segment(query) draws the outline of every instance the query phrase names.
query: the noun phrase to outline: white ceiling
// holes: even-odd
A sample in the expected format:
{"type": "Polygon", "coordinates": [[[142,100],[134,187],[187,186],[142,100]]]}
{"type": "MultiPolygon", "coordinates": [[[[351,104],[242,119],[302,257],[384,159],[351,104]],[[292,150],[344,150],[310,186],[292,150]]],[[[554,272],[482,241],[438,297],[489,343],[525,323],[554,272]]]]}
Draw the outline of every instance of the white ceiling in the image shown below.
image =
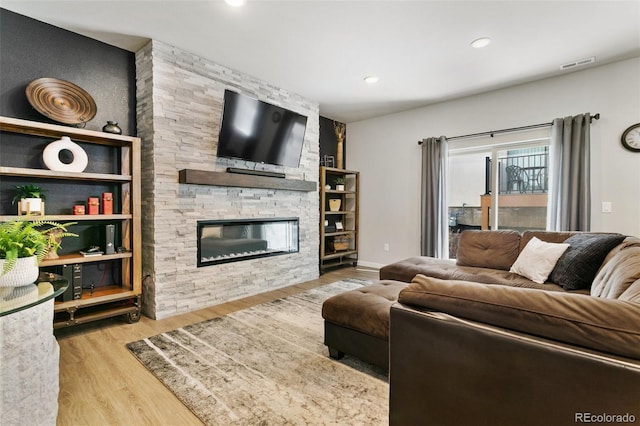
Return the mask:
{"type": "Polygon", "coordinates": [[[151,38],[192,52],[226,66],[260,78],[278,87],[295,92],[319,103],[321,115],[344,122],[351,122],[569,72],[560,70],[560,65],[594,56],[597,63],[573,69],[578,70],[640,55],[640,1],[525,1],[521,0],[501,1],[405,1],[399,0],[373,1],[249,0],[243,8],[232,8],[220,0],[139,0],[135,1],[97,0],[0,0],[3,8],[85,35],[134,52],[151,38]],[[471,49],[470,42],[479,37],[491,37],[492,43],[484,49],[471,49]],[[366,85],[362,79],[371,73],[380,77],[376,85],[366,85]]]}

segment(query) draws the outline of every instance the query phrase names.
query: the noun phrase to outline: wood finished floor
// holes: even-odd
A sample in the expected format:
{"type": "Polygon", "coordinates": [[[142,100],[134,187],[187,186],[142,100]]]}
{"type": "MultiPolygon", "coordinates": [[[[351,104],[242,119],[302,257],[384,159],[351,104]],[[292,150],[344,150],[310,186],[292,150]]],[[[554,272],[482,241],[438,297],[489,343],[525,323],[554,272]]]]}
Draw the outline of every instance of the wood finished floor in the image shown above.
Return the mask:
{"type": "Polygon", "coordinates": [[[130,354],[124,344],[187,325],[223,315],[343,279],[352,278],[375,280],[378,276],[377,271],[369,271],[352,268],[344,268],[327,272],[318,279],[262,294],[157,321],[143,316],[138,323],[128,324],[120,319],[111,319],[74,327],[57,330],[56,334],[60,347],[60,384],[58,425],[199,425],[203,424],[185,406],[130,354]]]}

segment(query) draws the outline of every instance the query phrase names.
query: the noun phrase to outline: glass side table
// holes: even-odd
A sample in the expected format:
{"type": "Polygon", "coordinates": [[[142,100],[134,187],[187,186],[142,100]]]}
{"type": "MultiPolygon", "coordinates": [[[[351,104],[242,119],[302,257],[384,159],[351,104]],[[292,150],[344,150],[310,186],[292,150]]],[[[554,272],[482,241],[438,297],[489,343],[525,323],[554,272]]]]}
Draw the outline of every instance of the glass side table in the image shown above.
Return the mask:
{"type": "Polygon", "coordinates": [[[27,286],[14,288],[6,288],[0,287],[0,317],[12,314],[20,311],[25,310],[54,298],[63,293],[68,288],[68,281],[60,275],[47,272],[41,272],[36,283],[27,286]]]}
{"type": "Polygon", "coordinates": [[[10,289],[0,288],[0,295],[4,294],[3,301],[8,308],[0,311],[0,389],[6,390],[0,394],[0,413],[2,413],[2,425],[22,424],[55,425],[58,411],[59,376],[59,346],[53,334],[54,298],[64,292],[69,282],[59,275],[47,273],[41,273],[36,283],[13,294],[10,289]]]}

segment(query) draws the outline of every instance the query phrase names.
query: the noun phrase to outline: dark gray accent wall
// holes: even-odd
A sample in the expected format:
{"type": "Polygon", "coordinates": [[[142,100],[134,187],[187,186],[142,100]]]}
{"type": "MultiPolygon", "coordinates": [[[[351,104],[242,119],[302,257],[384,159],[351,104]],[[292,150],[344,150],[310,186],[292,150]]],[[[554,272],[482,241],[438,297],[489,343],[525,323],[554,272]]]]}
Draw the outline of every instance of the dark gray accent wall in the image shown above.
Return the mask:
{"type": "Polygon", "coordinates": [[[81,87],[93,97],[97,105],[97,115],[84,127],[91,130],[101,130],[108,120],[118,121],[125,135],[136,135],[135,111],[136,107],[135,90],[135,53],[127,51],[66,30],[0,8],[0,115],[36,121],[59,124],[45,117],[30,106],[25,94],[26,86],[33,80],[43,77],[49,77],[61,79],[71,82],[81,87]]]}
{"type": "MultiPolygon", "coordinates": [[[[320,123],[319,136],[319,142],[320,146],[319,150],[320,154],[320,160],[321,162],[326,154],[334,157],[334,164],[337,164],[337,140],[334,129],[334,120],[320,116],[319,125],[320,123]]],[[[344,167],[347,168],[346,148],[347,136],[345,132],[345,139],[343,145],[343,151],[344,167]]]]}

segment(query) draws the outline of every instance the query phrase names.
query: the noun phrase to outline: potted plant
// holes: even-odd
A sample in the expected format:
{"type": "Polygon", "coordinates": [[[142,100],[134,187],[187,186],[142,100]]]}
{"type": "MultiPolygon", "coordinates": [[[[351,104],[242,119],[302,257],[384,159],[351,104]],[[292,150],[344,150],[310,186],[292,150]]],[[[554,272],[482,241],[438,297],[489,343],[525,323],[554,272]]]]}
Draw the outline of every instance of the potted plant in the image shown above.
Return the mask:
{"type": "Polygon", "coordinates": [[[43,214],[42,204],[46,198],[43,189],[33,184],[16,186],[17,193],[13,199],[13,203],[19,202],[19,213],[25,213],[30,214],[35,213],[39,213],[43,214]]]}
{"type": "Polygon", "coordinates": [[[76,223],[74,222],[64,224],[43,219],[34,221],[24,220],[17,220],[0,223],[0,287],[13,287],[31,284],[37,279],[39,272],[38,266],[52,248],[58,249],[62,237],[74,236],[78,235],[67,231],[67,227],[76,223]]]}
{"type": "Polygon", "coordinates": [[[335,179],[336,189],[336,190],[340,191],[344,191],[345,189],[345,178],[343,177],[338,177],[335,179]]]}

